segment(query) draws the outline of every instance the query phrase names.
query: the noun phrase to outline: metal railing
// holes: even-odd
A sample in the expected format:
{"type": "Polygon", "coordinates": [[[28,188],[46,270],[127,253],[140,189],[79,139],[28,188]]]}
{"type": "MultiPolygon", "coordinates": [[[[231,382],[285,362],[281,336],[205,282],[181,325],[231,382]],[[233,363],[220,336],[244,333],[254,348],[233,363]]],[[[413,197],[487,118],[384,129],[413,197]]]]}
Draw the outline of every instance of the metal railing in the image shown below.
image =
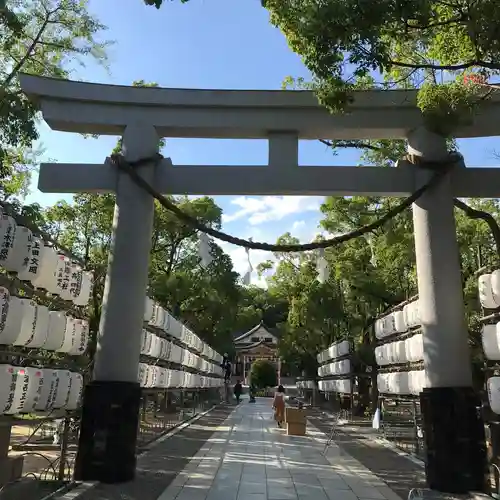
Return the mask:
{"type": "MultiPolygon", "coordinates": [[[[21,477],[12,481],[7,481],[0,488],[0,500],[44,500],[53,494],[70,487],[73,480],[74,465],[78,444],[80,416],[78,412],[63,412],[59,414],[31,415],[9,418],[4,416],[0,418],[0,426],[11,427],[10,450],[7,457],[0,459],[0,480],[8,468],[22,467],[21,477]]],[[[211,388],[195,390],[144,390],[139,418],[137,452],[145,451],[148,445],[181,424],[220,403],[222,398],[220,389],[211,388]]]]}

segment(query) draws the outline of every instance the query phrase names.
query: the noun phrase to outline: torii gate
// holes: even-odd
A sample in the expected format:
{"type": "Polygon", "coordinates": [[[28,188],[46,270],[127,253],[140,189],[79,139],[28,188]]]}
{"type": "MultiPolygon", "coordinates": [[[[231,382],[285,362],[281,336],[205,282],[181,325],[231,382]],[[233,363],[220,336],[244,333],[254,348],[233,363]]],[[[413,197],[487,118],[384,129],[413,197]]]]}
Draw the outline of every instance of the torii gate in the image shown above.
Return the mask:
{"type": "MultiPolygon", "coordinates": [[[[129,163],[156,154],[160,137],[269,139],[268,166],[174,166],[171,160],[141,166],[139,172],[163,194],[248,195],[354,195],[407,196],[428,180],[431,173],[403,161],[398,168],[298,166],[298,139],[377,139],[408,138],[410,152],[427,161],[439,161],[447,156],[445,140],[425,131],[414,91],[358,91],[349,114],[332,115],[319,105],[310,91],[244,91],[143,88],[83,83],[21,75],[21,88],[39,106],[46,122],[53,130],[106,135],[123,135],[124,153],[129,163]]],[[[76,474],[77,479],[116,482],[132,480],[135,472],[135,446],[140,393],[137,379],[154,201],[125,174],[106,162],[102,164],[41,164],[39,190],[52,193],[117,192],[112,243],[104,296],[93,382],[86,388],[76,474]]],[[[496,197],[500,195],[500,171],[496,169],[467,168],[457,165],[434,187],[426,192],[413,206],[418,288],[424,340],[424,363],[430,386],[421,395],[428,451],[427,477],[430,488],[451,492],[457,491],[457,478],[464,478],[461,489],[481,490],[485,465],[484,431],[473,392],[467,329],[465,322],[459,255],[453,209],[453,197],[496,197]]],[[[497,117],[500,111],[500,100],[494,95],[488,103],[483,104],[471,125],[457,129],[456,138],[498,135],[497,117]]]]}

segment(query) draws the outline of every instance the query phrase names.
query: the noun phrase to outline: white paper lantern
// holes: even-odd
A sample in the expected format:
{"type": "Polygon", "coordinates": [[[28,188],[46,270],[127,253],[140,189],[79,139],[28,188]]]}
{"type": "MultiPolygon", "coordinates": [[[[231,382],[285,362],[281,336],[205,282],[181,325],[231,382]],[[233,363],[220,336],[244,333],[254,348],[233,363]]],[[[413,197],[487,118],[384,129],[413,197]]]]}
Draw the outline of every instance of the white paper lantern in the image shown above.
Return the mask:
{"type": "Polygon", "coordinates": [[[493,325],[483,325],[482,332],[482,344],[485,355],[487,359],[492,360],[500,360],[500,323],[493,325]]]}
{"type": "Polygon", "coordinates": [[[350,345],[349,341],[345,340],[346,341],[343,341],[338,344],[338,348],[339,356],[341,356],[348,355],[350,351],[350,345]]]}
{"type": "Polygon", "coordinates": [[[158,387],[162,388],[166,388],[167,373],[166,369],[162,367],[159,367],[159,371],[158,384],[157,382],[158,387]]]}
{"type": "Polygon", "coordinates": [[[58,255],[54,248],[44,245],[40,248],[39,268],[35,277],[30,280],[35,288],[42,288],[49,291],[49,288],[53,289],[56,285],[55,275],[59,260],[58,255]]]}
{"type": "Polygon", "coordinates": [[[68,352],[68,354],[73,355],[83,355],[88,347],[89,337],[90,332],[89,329],[89,323],[87,320],[79,319],[74,320],[76,330],[75,333],[75,341],[71,348],[68,352]]]}
{"type": "Polygon", "coordinates": [[[43,382],[43,377],[42,370],[38,368],[20,367],[15,367],[14,370],[16,374],[15,390],[11,404],[7,404],[4,408],[3,414],[13,415],[19,413],[29,412],[33,410],[38,400],[43,382]]]}
{"type": "Polygon", "coordinates": [[[70,386],[68,398],[65,407],[66,411],[71,411],[76,410],[80,406],[81,398],[83,390],[83,378],[81,374],[74,372],[70,372],[70,386]]]}
{"type": "Polygon", "coordinates": [[[490,281],[493,298],[493,299],[497,307],[499,307],[500,305],[500,270],[496,270],[491,273],[491,276],[490,281]]]}
{"type": "Polygon", "coordinates": [[[145,387],[147,381],[147,377],[148,373],[147,371],[148,365],[144,363],[139,363],[138,377],[138,381],[141,387],[145,387]]]}
{"type": "Polygon", "coordinates": [[[65,334],[67,325],[67,318],[64,312],[58,311],[49,311],[49,325],[47,338],[43,346],[43,349],[57,351],[55,350],[60,349],[63,344],[65,338],[65,334]]]}
{"type": "Polygon", "coordinates": [[[66,316],[66,324],[63,342],[62,345],[55,351],[60,352],[67,353],[74,348],[77,342],[77,337],[79,337],[79,329],[76,322],[76,319],[70,316],[66,316]]]}
{"type": "Polygon", "coordinates": [[[36,324],[35,329],[31,338],[27,339],[25,346],[31,348],[39,348],[43,346],[47,339],[49,326],[49,311],[48,307],[41,305],[37,305],[36,310],[36,324]]]}
{"type": "Polygon", "coordinates": [[[31,230],[22,226],[17,226],[15,233],[12,250],[8,252],[8,256],[6,260],[0,261],[0,265],[8,271],[19,273],[23,271],[27,267],[31,253],[31,248],[33,237],[31,230]]]}
{"type": "Polygon", "coordinates": [[[24,316],[21,329],[17,338],[13,343],[13,345],[18,346],[24,346],[31,341],[34,337],[36,333],[38,314],[38,305],[32,301],[30,307],[27,306],[23,308],[23,314],[24,316]]]}
{"type": "Polygon", "coordinates": [[[71,260],[64,255],[58,253],[55,267],[52,275],[45,284],[44,288],[51,294],[60,295],[66,291],[69,287],[69,283],[71,276],[71,260]]]}
{"type": "Polygon", "coordinates": [[[22,281],[28,281],[33,282],[38,276],[40,272],[41,267],[40,266],[41,255],[43,246],[43,240],[37,237],[32,237],[32,240],[28,257],[28,261],[26,266],[21,269],[18,273],[18,278],[22,281]]]}
{"type": "Polygon", "coordinates": [[[147,354],[148,355],[154,358],[159,358],[159,357],[161,350],[161,339],[156,335],[152,335],[152,341],[150,349],[147,354]]]}
{"type": "Polygon", "coordinates": [[[478,277],[478,282],[479,298],[482,306],[487,309],[493,309],[499,306],[496,304],[493,294],[491,282],[491,274],[485,274],[478,277]]]}
{"type": "Polygon", "coordinates": [[[68,402],[69,397],[70,393],[71,379],[71,372],[68,370],[58,370],[59,381],[53,406],[54,409],[61,409],[65,408],[68,402]]]}
{"type": "Polygon", "coordinates": [[[395,344],[395,348],[397,363],[406,363],[408,360],[406,350],[406,346],[404,341],[397,341],[395,344]]]}
{"type": "Polygon", "coordinates": [[[36,304],[29,299],[27,299],[16,297],[10,297],[6,321],[5,325],[2,332],[0,332],[0,344],[7,345],[13,345],[19,337],[29,338],[32,332],[35,316],[36,304]]]}
{"type": "Polygon", "coordinates": [[[10,298],[10,294],[7,288],[3,287],[0,287],[0,334],[4,330],[7,320],[9,306],[10,298]]]}
{"type": "Polygon", "coordinates": [[[181,364],[183,356],[183,349],[180,347],[174,344],[172,344],[171,352],[170,354],[169,361],[177,364],[181,364]]]}
{"type": "Polygon", "coordinates": [[[0,219],[0,266],[4,267],[5,263],[9,261],[13,253],[14,245],[17,229],[17,225],[14,219],[10,216],[3,214],[0,219]]]}
{"type": "Polygon", "coordinates": [[[144,322],[149,322],[152,320],[154,311],[154,304],[153,300],[146,296],[145,301],[145,305],[144,314],[143,318],[144,322]]]}
{"type": "Polygon", "coordinates": [[[182,329],[182,325],[181,324],[176,318],[172,317],[170,317],[169,326],[167,333],[173,337],[179,339],[181,338],[182,329]]]}
{"type": "Polygon", "coordinates": [[[80,288],[83,276],[83,272],[80,265],[71,261],[71,259],[67,259],[67,266],[65,266],[62,279],[60,296],[62,300],[68,301],[72,301],[80,292],[76,290],[80,288]]]}
{"type": "Polygon", "coordinates": [[[395,322],[395,326],[396,330],[398,333],[402,333],[406,331],[407,330],[407,326],[405,320],[405,316],[402,310],[400,311],[396,311],[394,314],[395,322]]]}
{"type": "Polygon", "coordinates": [[[150,352],[153,340],[153,334],[152,334],[146,330],[143,330],[142,333],[141,354],[146,355],[150,352]]]}
{"type": "Polygon", "coordinates": [[[93,274],[89,272],[84,271],[82,274],[81,286],[78,295],[73,298],[73,303],[78,306],[87,306],[89,302],[93,284],[93,274]]]}
{"type": "Polygon", "coordinates": [[[410,344],[410,350],[408,354],[408,362],[418,362],[423,360],[424,351],[423,340],[423,334],[418,334],[408,339],[410,344]]]}
{"type": "Polygon", "coordinates": [[[33,411],[40,397],[44,379],[44,374],[42,369],[38,367],[28,367],[24,369],[28,376],[28,386],[26,389],[26,382],[22,388],[21,403],[19,410],[20,413],[28,413],[33,411]]]}
{"type": "Polygon", "coordinates": [[[165,339],[162,339],[163,345],[161,356],[162,359],[167,360],[170,358],[170,354],[172,347],[172,343],[169,341],[165,339]]]}
{"type": "Polygon", "coordinates": [[[487,380],[487,387],[488,397],[491,409],[495,414],[500,414],[500,377],[493,377],[487,380]]]}
{"type": "Polygon", "coordinates": [[[10,409],[14,401],[14,396],[16,388],[17,374],[16,368],[11,365],[7,364],[0,364],[0,413],[4,413],[6,409],[10,409]]]}
{"type": "Polygon", "coordinates": [[[59,371],[50,369],[43,369],[43,382],[39,398],[35,406],[35,411],[48,411],[52,409],[54,404],[55,399],[57,394],[57,390],[59,383],[59,371]]]}

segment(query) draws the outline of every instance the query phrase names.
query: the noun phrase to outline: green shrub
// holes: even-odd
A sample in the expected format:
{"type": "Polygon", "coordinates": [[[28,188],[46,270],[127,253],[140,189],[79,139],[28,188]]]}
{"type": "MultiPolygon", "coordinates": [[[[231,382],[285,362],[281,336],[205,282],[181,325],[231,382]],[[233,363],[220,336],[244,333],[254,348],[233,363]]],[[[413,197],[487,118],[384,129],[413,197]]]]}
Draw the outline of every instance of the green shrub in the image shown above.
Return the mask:
{"type": "Polygon", "coordinates": [[[266,360],[258,360],[252,363],[250,374],[250,384],[257,389],[263,389],[263,388],[276,386],[278,381],[277,378],[277,373],[275,368],[273,364],[266,360]]]}

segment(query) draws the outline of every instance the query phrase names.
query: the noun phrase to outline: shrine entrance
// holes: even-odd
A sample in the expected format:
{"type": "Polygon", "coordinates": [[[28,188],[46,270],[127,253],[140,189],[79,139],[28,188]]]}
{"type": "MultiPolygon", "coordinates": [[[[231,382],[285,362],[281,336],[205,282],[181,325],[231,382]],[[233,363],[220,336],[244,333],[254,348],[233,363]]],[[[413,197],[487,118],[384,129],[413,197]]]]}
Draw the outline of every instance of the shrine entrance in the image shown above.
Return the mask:
{"type": "Polygon", "coordinates": [[[278,354],[277,347],[278,339],[275,334],[271,333],[261,322],[246,333],[239,335],[234,339],[235,357],[235,369],[234,373],[237,377],[241,377],[245,384],[249,383],[248,377],[250,372],[252,363],[257,360],[262,359],[269,361],[275,366],[278,377],[278,383],[280,383],[281,375],[281,361],[278,354]]]}
{"type": "MultiPolygon", "coordinates": [[[[407,197],[407,206],[413,205],[417,273],[424,344],[424,364],[429,384],[421,395],[427,444],[427,476],[430,487],[452,493],[456,476],[465,477],[468,490],[478,490],[483,481],[480,465],[485,464],[484,429],[477,411],[478,400],[473,391],[467,328],[465,323],[461,273],[454,219],[453,197],[498,197],[500,193],[500,169],[465,168],[462,160],[448,153],[446,140],[425,129],[423,117],[416,105],[416,91],[356,91],[348,114],[331,115],[318,104],[313,94],[306,91],[240,91],[140,88],[75,82],[21,75],[21,87],[31,100],[37,103],[47,124],[54,130],[103,135],[123,135],[123,158],[130,171],[119,170],[113,161],[96,164],[41,164],[38,189],[50,193],[116,192],[113,244],[109,262],[93,380],[85,389],[82,427],[93,439],[77,457],[78,479],[112,481],[133,479],[135,470],[135,431],[128,424],[139,410],[138,367],[154,205],[148,186],[163,194],[244,195],[314,195],[347,196],[357,195],[407,197]],[[408,157],[400,160],[398,168],[298,166],[298,140],[337,139],[408,139],[408,157]],[[171,158],[157,159],[160,137],[268,139],[269,157],[267,166],[208,166],[174,165],[171,158]]],[[[468,125],[455,129],[455,138],[498,135],[497,119],[500,103],[495,93],[468,125]]],[[[264,248],[253,242],[243,243],[248,248],[264,248]]]]}

